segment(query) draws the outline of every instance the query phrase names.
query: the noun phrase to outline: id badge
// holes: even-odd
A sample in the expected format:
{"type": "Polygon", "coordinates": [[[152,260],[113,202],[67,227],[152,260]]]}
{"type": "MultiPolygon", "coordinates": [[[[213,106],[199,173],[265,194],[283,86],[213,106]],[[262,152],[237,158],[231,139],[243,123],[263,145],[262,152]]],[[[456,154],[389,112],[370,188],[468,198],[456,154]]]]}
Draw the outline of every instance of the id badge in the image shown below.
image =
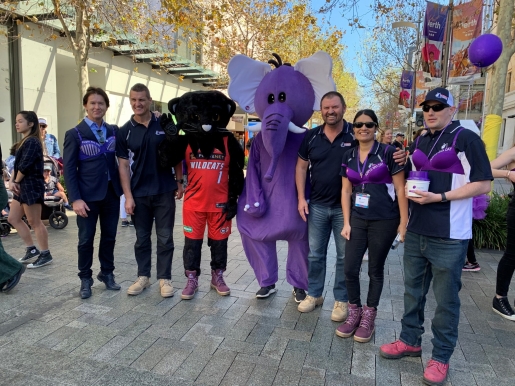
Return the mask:
{"type": "Polygon", "coordinates": [[[362,193],[358,193],[356,194],[355,205],[357,207],[363,208],[367,208],[369,207],[369,203],[370,195],[368,194],[362,193]]]}

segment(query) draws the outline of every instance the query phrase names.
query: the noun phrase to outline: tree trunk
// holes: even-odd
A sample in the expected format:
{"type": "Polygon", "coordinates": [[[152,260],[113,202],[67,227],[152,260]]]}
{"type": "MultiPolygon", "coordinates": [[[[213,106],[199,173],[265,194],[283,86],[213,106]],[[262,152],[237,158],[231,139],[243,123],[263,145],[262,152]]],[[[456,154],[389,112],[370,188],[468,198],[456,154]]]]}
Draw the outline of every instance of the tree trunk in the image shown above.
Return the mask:
{"type": "Polygon", "coordinates": [[[86,94],[86,91],[89,86],[89,75],[87,65],[87,57],[86,60],[76,59],[76,68],[79,76],[78,83],[78,89],[80,94],[79,97],[79,119],[82,119],[84,117],[84,113],[82,101],[83,96],[86,94]]]}
{"type": "Polygon", "coordinates": [[[506,79],[508,66],[511,58],[515,52],[515,43],[512,36],[512,21],[514,9],[514,0],[500,0],[496,31],[503,44],[503,50],[501,56],[493,66],[490,76],[491,80],[487,114],[485,119],[483,139],[486,145],[488,156],[490,160],[496,159],[497,155],[499,137],[502,124],[502,115],[504,104],[506,79]]]}

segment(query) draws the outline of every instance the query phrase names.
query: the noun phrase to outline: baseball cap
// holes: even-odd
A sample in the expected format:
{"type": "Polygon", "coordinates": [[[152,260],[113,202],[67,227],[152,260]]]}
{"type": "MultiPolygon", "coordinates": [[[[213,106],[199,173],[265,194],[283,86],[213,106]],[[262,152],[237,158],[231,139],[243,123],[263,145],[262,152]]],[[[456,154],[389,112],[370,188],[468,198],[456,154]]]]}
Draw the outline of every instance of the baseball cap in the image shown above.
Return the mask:
{"type": "Polygon", "coordinates": [[[46,118],[39,118],[39,124],[42,125],[47,125],[47,121],[46,118]]]}
{"type": "Polygon", "coordinates": [[[436,101],[451,107],[455,106],[454,105],[454,103],[452,95],[447,89],[440,87],[438,87],[428,92],[426,95],[424,102],[420,103],[420,106],[422,106],[426,103],[430,101],[436,101]]]}
{"type": "Polygon", "coordinates": [[[401,132],[398,132],[398,134],[397,132],[395,136],[403,136],[404,138],[405,134],[401,132]]]}
{"type": "Polygon", "coordinates": [[[44,170],[50,170],[50,171],[52,170],[52,166],[48,164],[45,164],[44,166],[44,170]]]}

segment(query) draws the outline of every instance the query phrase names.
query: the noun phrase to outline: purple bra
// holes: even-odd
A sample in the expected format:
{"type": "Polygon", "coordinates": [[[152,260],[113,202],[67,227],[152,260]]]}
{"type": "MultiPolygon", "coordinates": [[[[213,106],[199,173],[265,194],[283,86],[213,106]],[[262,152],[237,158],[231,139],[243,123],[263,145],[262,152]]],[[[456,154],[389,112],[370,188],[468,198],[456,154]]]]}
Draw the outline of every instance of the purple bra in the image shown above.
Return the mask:
{"type": "MultiPolygon", "coordinates": [[[[417,139],[415,145],[415,150],[412,156],[412,161],[418,171],[434,171],[460,174],[464,174],[463,166],[455,151],[455,146],[458,135],[465,128],[462,128],[457,131],[451,146],[439,151],[430,158],[423,152],[417,148],[420,136],[417,139]]],[[[440,138],[439,136],[429,154],[430,154],[440,138]]],[[[443,134],[443,130],[440,135],[443,134]]]]}
{"type": "Polygon", "coordinates": [[[75,128],[81,142],[79,155],[79,159],[81,161],[96,157],[106,153],[114,153],[116,146],[116,140],[115,136],[108,137],[104,143],[102,144],[96,141],[90,140],[83,140],[82,136],[77,128],[75,128]]]}
{"type": "MultiPolygon", "coordinates": [[[[388,168],[383,159],[378,155],[378,156],[381,161],[380,163],[371,165],[361,176],[360,173],[352,169],[347,166],[346,171],[347,177],[353,186],[356,186],[364,184],[386,184],[394,182],[388,168]]],[[[359,158],[360,157],[356,157],[357,167],[358,171],[360,169],[359,158]]],[[[389,146],[385,146],[384,156],[385,156],[389,146]]],[[[357,152],[356,148],[353,152],[357,152]]],[[[366,168],[366,164],[362,166],[366,168]]],[[[371,151],[369,155],[373,152],[371,151]]]]}

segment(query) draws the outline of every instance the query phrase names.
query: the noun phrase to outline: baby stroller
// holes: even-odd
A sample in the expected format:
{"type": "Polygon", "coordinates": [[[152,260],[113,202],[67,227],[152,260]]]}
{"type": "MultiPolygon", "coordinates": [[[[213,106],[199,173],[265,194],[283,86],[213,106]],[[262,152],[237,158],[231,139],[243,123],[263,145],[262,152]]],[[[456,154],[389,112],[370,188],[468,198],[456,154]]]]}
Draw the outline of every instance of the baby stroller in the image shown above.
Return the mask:
{"type": "MultiPolygon", "coordinates": [[[[62,229],[66,227],[68,223],[68,218],[65,212],[64,203],[60,197],[52,196],[46,196],[45,194],[41,218],[43,220],[48,220],[51,227],[55,229],[62,229]]],[[[62,168],[57,159],[48,156],[44,156],[44,166],[49,165],[51,168],[51,175],[55,177],[59,180],[62,168]]]]}

